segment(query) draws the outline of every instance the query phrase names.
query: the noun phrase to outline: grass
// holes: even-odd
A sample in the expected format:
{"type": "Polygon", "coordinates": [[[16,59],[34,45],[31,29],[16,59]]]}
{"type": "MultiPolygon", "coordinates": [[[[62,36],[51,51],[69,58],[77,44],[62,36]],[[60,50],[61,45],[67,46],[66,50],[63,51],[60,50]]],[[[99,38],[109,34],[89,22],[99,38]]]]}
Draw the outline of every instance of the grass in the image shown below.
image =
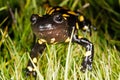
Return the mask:
{"type": "MultiPolygon", "coordinates": [[[[47,45],[47,47],[45,51],[41,54],[39,59],[38,66],[36,67],[38,75],[36,80],[120,80],[120,53],[117,49],[116,44],[119,48],[119,29],[120,23],[118,18],[115,18],[117,15],[117,17],[120,15],[109,5],[113,5],[111,0],[111,2],[103,1],[105,3],[101,4],[100,5],[101,1],[96,2],[92,2],[92,0],[79,1],[79,3],[78,4],[78,0],[65,0],[61,2],[58,0],[58,2],[49,2],[53,5],[57,4],[61,6],[66,6],[70,8],[71,10],[75,10],[77,5],[80,9],[83,5],[83,3],[90,3],[90,5],[87,9],[83,10],[83,12],[92,22],[92,24],[98,28],[98,31],[94,31],[93,30],[91,38],[88,34],[86,37],[94,44],[95,48],[95,52],[93,65],[93,69],[91,72],[87,71],[84,73],[81,72],[80,69],[83,53],[85,53],[85,49],[82,47],[76,44],[71,43],[69,44],[65,44],[47,45]],[[110,28],[114,32],[113,34],[109,34],[109,26],[110,28]],[[109,11],[105,14],[102,14],[106,12],[104,11],[109,11]],[[99,13],[99,8],[102,9],[99,13]],[[106,17],[107,14],[110,17],[106,17]],[[99,14],[96,13],[98,12],[99,14]]],[[[38,2],[34,0],[30,1],[31,0],[22,1],[16,2],[18,1],[9,0],[7,5],[5,1],[1,0],[0,0],[0,4],[2,4],[0,7],[0,14],[4,16],[0,16],[1,17],[0,28],[0,80],[30,80],[34,79],[32,76],[28,77],[25,74],[25,70],[29,57],[30,59],[29,54],[33,45],[33,36],[29,20],[32,13],[38,13],[42,16],[44,14],[44,10],[42,6],[41,6],[43,1],[39,2],[38,2]],[[9,4],[13,11],[13,17],[10,17],[8,13],[8,6],[9,4]],[[15,21],[11,23],[11,19],[15,21]],[[17,8],[15,8],[15,7],[17,3],[17,8]]]]}

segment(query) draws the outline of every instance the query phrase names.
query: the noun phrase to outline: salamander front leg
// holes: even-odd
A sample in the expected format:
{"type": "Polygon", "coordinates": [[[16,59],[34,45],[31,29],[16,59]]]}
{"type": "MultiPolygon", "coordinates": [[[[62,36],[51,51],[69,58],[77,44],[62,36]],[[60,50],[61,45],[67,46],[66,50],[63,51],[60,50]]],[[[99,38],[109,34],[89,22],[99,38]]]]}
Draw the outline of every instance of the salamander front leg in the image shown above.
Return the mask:
{"type": "Polygon", "coordinates": [[[82,66],[81,71],[84,72],[85,72],[87,68],[89,68],[87,69],[91,71],[92,69],[92,65],[94,53],[94,47],[92,43],[85,38],[78,38],[78,36],[76,35],[73,36],[73,41],[81,45],[86,48],[86,52],[84,57],[83,58],[82,65],[81,63],[82,66]]]}
{"type": "Polygon", "coordinates": [[[34,64],[37,65],[37,62],[38,62],[38,56],[39,56],[39,53],[42,53],[44,50],[45,49],[45,44],[39,44],[39,43],[36,43],[32,49],[31,53],[30,53],[30,56],[32,60],[32,62],[29,60],[28,65],[27,65],[26,73],[28,75],[32,74],[35,78],[37,74],[36,74],[36,72],[32,63],[33,62],[34,64]]]}

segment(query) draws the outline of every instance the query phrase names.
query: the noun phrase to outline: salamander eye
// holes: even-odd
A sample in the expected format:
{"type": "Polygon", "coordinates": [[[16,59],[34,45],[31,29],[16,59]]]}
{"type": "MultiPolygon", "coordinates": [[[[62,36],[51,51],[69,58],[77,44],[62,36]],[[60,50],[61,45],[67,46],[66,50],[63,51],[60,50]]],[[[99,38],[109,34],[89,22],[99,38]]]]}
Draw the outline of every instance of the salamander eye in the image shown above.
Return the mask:
{"type": "Polygon", "coordinates": [[[36,23],[39,17],[37,14],[32,14],[31,18],[30,19],[31,23],[34,24],[36,23]]]}
{"type": "Polygon", "coordinates": [[[54,15],[53,20],[54,22],[58,23],[62,23],[64,20],[61,14],[56,14],[58,15],[54,15]]]}

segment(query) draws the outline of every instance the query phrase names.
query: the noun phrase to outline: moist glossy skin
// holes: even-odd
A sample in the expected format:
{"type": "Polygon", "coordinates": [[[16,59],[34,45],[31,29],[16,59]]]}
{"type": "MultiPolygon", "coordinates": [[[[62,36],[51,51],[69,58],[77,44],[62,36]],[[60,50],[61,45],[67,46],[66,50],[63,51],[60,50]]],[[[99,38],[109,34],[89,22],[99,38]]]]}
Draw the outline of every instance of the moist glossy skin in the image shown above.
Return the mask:
{"type": "MultiPolygon", "coordinates": [[[[90,32],[91,35],[91,31],[90,27],[91,25],[90,23],[84,16],[77,12],[75,12],[59,7],[52,7],[47,10],[46,15],[41,16],[43,17],[38,16],[38,14],[32,14],[31,18],[31,22],[33,33],[37,36],[38,40],[37,42],[32,49],[30,56],[34,64],[36,65],[38,60],[38,55],[43,52],[46,46],[45,43],[51,44],[54,43],[69,42],[73,30],[72,42],[76,43],[86,48],[86,52],[81,65],[81,71],[84,72],[85,72],[86,69],[91,70],[92,70],[92,64],[94,51],[94,47],[92,43],[88,40],[85,38],[80,38],[77,32],[81,29],[81,30],[90,32]]],[[[35,76],[37,75],[35,70],[31,61],[29,60],[27,67],[27,75],[33,74],[31,75],[35,76]]]]}
{"type": "Polygon", "coordinates": [[[40,39],[44,39],[47,43],[51,43],[51,38],[52,40],[54,37],[55,41],[56,42],[62,42],[66,40],[69,35],[69,30],[68,32],[69,25],[67,24],[67,20],[64,19],[60,13],[58,13],[56,14],[50,15],[44,18],[44,15],[43,17],[39,17],[38,15],[33,14],[31,18],[31,21],[33,22],[32,25],[32,29],[36,36],[40,39]],[[35,19],[36,17],[36,21],[32,20],[33,19],[35,19]]]}

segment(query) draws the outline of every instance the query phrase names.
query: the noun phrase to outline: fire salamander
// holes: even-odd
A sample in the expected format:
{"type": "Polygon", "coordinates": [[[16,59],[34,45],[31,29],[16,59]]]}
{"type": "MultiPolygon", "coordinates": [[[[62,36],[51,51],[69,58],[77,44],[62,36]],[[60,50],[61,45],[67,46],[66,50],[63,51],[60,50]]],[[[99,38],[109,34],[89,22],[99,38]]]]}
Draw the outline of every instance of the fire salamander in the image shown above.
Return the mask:
{"type": "Polygon", "coordinates": [[[86,48],[86,52],[84,58],[83,56],[83,60],[81,64],[81,71],[83,72],[87,71],[85,70],[87,69],[91,71],[92,69],[92,65],[94,53],[94,46],[88,39],[81,37],[79,37],[78,32],[78,30],[88,31],[91,35],[91,25],[90,21],[86,19],[83,15],[78,12],[71,11],[67,9],[65,9],[61,7],[50,7],[46,12],[46,14],[42,16],[40,16],[37,14],[32,14],[31,18],[30,19],[32,27],[33,32],[36,36],[38,39],[36,43],[32,49],[31,54],[30,52],[30,56],[32,60],[33,61],[29,60],[27,67],[27,73],[28,75],[33,74],[31,75],[35,76],[37,75],[34,67],[33,64],[37,65],[38,59],[39,52],[40,53],[42,53],[46,47],[46,43],[49,44],[64,42],[66,43],[70,41],[71,37],[72,32],[73,33],[71,41],[80,45],[86,48]]]}

